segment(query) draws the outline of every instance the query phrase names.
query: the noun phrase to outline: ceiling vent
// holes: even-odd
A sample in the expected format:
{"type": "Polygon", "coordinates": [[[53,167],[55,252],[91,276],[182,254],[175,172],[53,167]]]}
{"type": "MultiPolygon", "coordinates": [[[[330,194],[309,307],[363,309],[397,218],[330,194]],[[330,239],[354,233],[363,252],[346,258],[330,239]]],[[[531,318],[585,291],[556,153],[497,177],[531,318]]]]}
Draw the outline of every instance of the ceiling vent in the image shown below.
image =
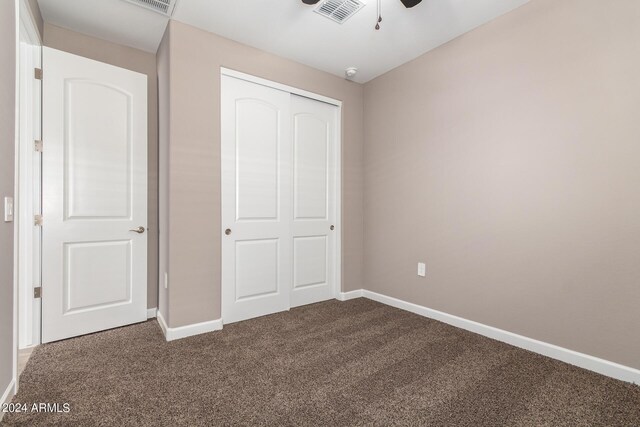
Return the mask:
{"type": "Polygon", "coordinates": [[[166,16],[171,17],[175,4],[176,0],[124,0],[128,2],[145,8],[156,12],[166,16]]]}
{"type": "Polygon", "coordinates": [[[314,10],[315,12],[341,24],[366,5],[361,0],[323,0],[314,10]]]}

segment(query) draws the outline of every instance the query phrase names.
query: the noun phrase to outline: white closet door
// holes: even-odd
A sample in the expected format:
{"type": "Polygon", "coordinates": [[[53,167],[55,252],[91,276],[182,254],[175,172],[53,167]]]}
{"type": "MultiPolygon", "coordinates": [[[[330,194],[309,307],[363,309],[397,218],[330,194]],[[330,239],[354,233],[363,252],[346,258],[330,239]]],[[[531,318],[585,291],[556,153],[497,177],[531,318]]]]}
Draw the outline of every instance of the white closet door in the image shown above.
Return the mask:
{"type": "Polygon", "coordinates": [[[291,129],[290,94],[285,92],[223,75],[221,99],[222,224],[222,314],[225,324],[273,313],[288,310],[291,278],[291,234],[290,230],[291,204],[291,129]]]}
{"type": "Polygon", "coordinates": [[[336,235],[339,231],[334,227],[337,214],[336,209],[336,172],[338,107],[299,96],[292,95],[293,139],[293,197],[292,236],[293,242],[292,253],[293,278],[291,294],[291,307],[323,301],[335,297],[334,291],[336,268],[336,235]]]}
{"type": "Polygon", "coordinates": [[[146,320],[147,269],[147,83],[145,75],[45,47],[43,53],[43,181],[42,342],[48,342],[146,320]]]}

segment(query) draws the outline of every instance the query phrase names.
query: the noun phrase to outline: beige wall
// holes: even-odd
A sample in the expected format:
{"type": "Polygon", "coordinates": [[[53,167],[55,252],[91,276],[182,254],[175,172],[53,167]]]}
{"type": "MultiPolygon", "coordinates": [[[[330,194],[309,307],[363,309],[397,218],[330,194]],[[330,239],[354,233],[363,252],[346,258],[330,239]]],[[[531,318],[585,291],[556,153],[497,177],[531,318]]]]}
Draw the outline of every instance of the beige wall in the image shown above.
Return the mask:
{"type": "Polygon", "coordinates": [[[640,107],[640,3],[636,0],[536,0],[368,83],[365,87],[365,287],[371,290],[640,369],[640,107]],[[416,262],[427,262],[427,278],[416,277],[416,262]]]}
{"type": "Polygon", "coordinates": [[[158,297],[158,155],[158,109],[156,59],[154,54],[116,44],[45,23],[44,28],[44,45],[50,47],[145,74],[148,78],[148,229],[148,281],[147,304],[149,308],[157,307],[158,297]]]}
{"type": "Polygon", "coordinates": [[[173,327],[220,318],[220,250],[221,244],[220,221],[220,66],[226,67],[338,99],[343,100],[343,146],[342,151],[343,173],[342,285],[344,290],[362,288],[362,213],[363,87],[343,79],[241,44],[172,20],[169,26],[169,37],[165,39],[170,51],[169,91],[170,105],[168,176],[170,221],[168,225],[169,323],[173,327]]]}
{"type": "Polygon", "coordinates": [[[168,291],[164,286],[164,272],[168,272],[168,259],[169,249],[168,245],[169,229],[169,159],[170,113],[169,83],[170,79],[169,68],[170,64],[169,47],[170,30],[167,28],[156,54],[157,65],[158,85],[159,150],[158,154],[159,164],[159,186],[158,198],[160,235],[159,236],[159,272],[160,284],[158,294],[158,308],[166,322],[170,322],[168,310],[168,291]]]}
{"type": "MultiPolygon", "coordinates": [[[[536,0],[362,86],[174,21],[169,26],[156,56],[45,24],[45,44],[150,75],[150,170],[153,174],[158,161],[155,100],[159,95],[160,166],[166,173],[160,183],[160,272],[169,272],[169,290],[160,287],[160,308],[171,328],[220,318],[220,106],[219,67],[223,66],[343,100],[343,291],[365,288],[640,369],[640,310],[640,242],[639,141],[640,57],[640,4],[634,0],[603,3],[599,0],[536,0]],[[427,261],[427,278],[415,276],[417,261],[427,261]]],[[[156,242],[150,241],[150,307],[155,299],[157,277],[156,242]]],[[[150,175],[150,228],[157,230],[157,183],[150,175]]]]}
{"type": "MultiPolygon", "coordinates": [[[[0,1],[0,156],[0,205],[5,197],[14,195],[15,134],[15,114],[16,50],[16,10],[13,1],[0,1]]],[[[14,223],[7,223],[3,222],[4,208],[0,206],[0,265],[0,396],[4,393],[13,377],[13,357],[15,349],[13,345],[14,315],[13,299],[14,279],[14,258],[13,253],[14,231],[14,223]]]]}

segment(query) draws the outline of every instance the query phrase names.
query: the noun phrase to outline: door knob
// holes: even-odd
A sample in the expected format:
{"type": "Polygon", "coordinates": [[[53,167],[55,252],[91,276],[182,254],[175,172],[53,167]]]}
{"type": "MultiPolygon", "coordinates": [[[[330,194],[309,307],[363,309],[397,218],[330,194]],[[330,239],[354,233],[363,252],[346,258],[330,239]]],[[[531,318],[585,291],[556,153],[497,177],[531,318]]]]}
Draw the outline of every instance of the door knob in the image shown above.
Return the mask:
{"type": "Polygon", "coordinates": [[[145,228],[141,226],[135,229],[130,229],[129,231],[135,232],[139,234],[141,234],[145,232],[145,228]]]}
{"type": "Polygon", "coordinates": [[[333,231],[335,227],[333,226],[335,225],[331,225],[330,227],[330,231],[331,229],[333,231]]]}
{"type": "Polygon", "coordinates": [[[227,228],[225,231],[225,235],[230,235],[231,233],[231,229],[227,228]]]}

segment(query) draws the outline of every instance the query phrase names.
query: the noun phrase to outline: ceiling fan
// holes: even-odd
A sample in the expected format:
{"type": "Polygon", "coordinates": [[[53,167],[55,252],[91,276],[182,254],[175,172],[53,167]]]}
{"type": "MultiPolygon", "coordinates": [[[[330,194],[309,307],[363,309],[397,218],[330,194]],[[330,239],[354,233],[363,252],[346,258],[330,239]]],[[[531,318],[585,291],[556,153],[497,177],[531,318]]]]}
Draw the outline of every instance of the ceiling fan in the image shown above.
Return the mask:
{"type": "MultiPolygon", "coordinates": [[[[406,8],[411,8],[415,6],[421,2],[423,0],[400,0],[406,8]]],[[[316,4],[321,0],[302,0],[303,3],[308,5],[312,5],[316,4]]]]}
{"type": "MultiPolygon", "coordinates": [[[[336,9],[338,10],[331,14],[331,19],[341,23],[347,18],[361,7],[364,6],[363,2],[359,0],[326,0],[319,8],[321,12],[327,12],[323,10],[330,4],[329,9],[336,9]],[[347,6],[345,10],[341,9],[345,6],[347,6]]],[[[377,0],[377,17],[375,25],[375,30],[379,30],[382,21],[381,0],[377,0]]],[[[406,8],[411,8],[419,4],[423,0],[400,0],[406,8]]],[[[307,5],[314,5],[320,2],[320,0],[302,0],[303,3],[307,5]]],[[[320,13],[326,16],[327,16],[327,13],[320,13]]]]}

